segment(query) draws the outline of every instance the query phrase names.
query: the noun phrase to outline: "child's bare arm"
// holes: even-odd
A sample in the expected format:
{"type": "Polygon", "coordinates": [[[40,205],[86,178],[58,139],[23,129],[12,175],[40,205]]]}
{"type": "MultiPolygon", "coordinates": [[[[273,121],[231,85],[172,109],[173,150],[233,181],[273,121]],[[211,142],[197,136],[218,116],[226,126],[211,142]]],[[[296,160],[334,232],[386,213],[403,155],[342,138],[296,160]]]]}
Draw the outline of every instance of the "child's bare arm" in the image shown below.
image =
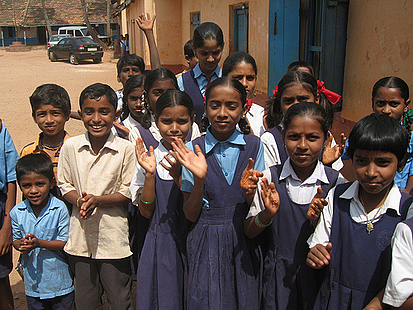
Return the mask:
{"type": "Polygon", "coordinates": [[[365,310],[377,310],[390,309],[390,307],[382,303],[383,293],[384,295],[384,290],[385,289],[381,290],[377,296],[370,301],[368,305],[363,309],[365,310]]]}
{"type": "Polygon", "coordinates": [[[138,206],[141,213],[144,217],[149,218],[152,216],[156,203],[155,204],[156,194],[155,187],[156,165],[156,160],[154,152],[153,146],[149,146],[149,155],[146,153],[142,138],[137,138],[135,149],[138,162],[145,171],[145,178],[143,188],[141,193],[139,196],[138,206]]]}
{"type": "Polygon", "coordinates": [[[96,196],[92,194],[86,194],[85,192],[81,194],[83,197],[79,199],[79,204],[81,204],[80,209],[81,218],[86,219],[90,216],[95,208],[101,208],[117,206],[121,205],[125,205],[131,200],[118,192],[108,195],[96,196]]]}
{"type": "Polygon", "coordinates": [[[309,206],[309,208],[307,214],[307,218],[312,222],[315,227],[319,221],[319,217],[324,207],[328,204],[326,200],[323,198],[321,198],[323,192],[321,188],[322,187],[319,187],[316,194],[312,200],[309,206]]]}
{"type": "Polygon", "coordinates": [[[254,195],[256,191],[257,185],[259,178],[263,176],[263,173],[254,169],[254,159],[250,158],[247,166],[243,172],[242,175],[240,183],[240,187],[244,190],[244,192],[248,205],[250,205],[253,199],[254,195]]]}
{"type": "Polygon", "coordinates": [[[177,158],[181,164],[187,168],[194,176],[194,184],[191,193],[184,192],[184,201],[183,210],[187,219],[193,222],[195,222],[198,218],[202,207],[203,189],[207,171],[207,165],[206,160],[199,146],[195,144],[195,153],[193,152],[187,147],[185,145],[181,139],[177,139],[172,145],[177,158]]]}
{"type": "Polygon", "coordinates": [[[158,50],[156,44],[154,37],[153,31],[154,23],[156,18],[155,14],[151,20],[150,13],[145,14],[143,13],[136,19],[136,22],[139,27],[145,34],[146,38],[148,42],[150,54],[151,69],[153,70],[161,67],[161,63],[158,50]]]}
{"type": "Polygon", "coordinates": [[[5,204],[5,215],[3,225],[0,231],[0,256],[6,254],[11,250],[12,244],[12,226],[10,216],[10,212],[14,206],[16,202],[16,182],[8,182],[7,185],[7,196],[5,204]]]}
{"type": "Polygon", "coordinates": [[[306,261],[307,265],[315,269],[319,269],[326,265],[328,265],[331,258],[332,247],[332,243],[328,243],[327,246],[323,246],[322,244],[318,244],[310,249],[306,261]]]}
{"type": "Polygon", "coordinates": [[[244,224],[244,232],[249,238],[253,238],[260,234],[266,227],[270,225],[273,217],[279,209],[279,203],[280,199],[274,183],[268,184],[268,180],[265,178],[263,178],[261,183],[262,189],[260,193],[265,207],[266,208],[253,217],[247,219],[244,224]]]}

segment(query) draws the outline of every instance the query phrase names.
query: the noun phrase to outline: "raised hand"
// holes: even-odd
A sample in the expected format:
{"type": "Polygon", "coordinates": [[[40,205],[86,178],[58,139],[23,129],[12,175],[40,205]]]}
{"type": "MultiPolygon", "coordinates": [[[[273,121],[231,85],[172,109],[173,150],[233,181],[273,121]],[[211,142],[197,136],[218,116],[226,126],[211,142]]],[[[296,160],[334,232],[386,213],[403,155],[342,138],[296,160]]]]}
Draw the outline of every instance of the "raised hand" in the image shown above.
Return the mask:
{"type": "Polygon", "coordinates": [[[265,212],[270,216],[274,216],[277,211],[278,211],[280,202],[279,195],[275,187],[275,185],[272,181],[269,185],[267,178],[263,178],[261,184],[262,189],[261,190],[261,197],[262,197],[265,208],[265,212]]]}
{"type": "Polygon", "coordinates": [[[136,141],[136,145],[135,148],[137,160],[140,165],[143,169],[145,169],[146,173],[153,174],[155,174],[156,170],[156,160],[154,152],[153,146],[149,146],[149,156],[147,153],[144,146],[143,139],[139,137],[136,141]]]}
{"type": "Polygon", "coordinates": [[[152,20],[149,12],[147,13],[141,13],[141,14],[136,20],[137,23],[140,29],[144,31],[149,30],[153,30],[154,23],[156,18],[156,14],[155,13],[153,17],[152,20]]]}
{"type": "Polygon", "coordinates": [[[127,127],[121,124],[116,121],[115,122],[114,120],[113,125],[116,129],[116,130],[120,132],[124,135],[124,139],[128,139],[130,131],[129,130],[127,127]]]}
{"type": "Polygon", "coordinates": [[[310,249],[306,261],[307,265],[315,269],[319,269],[324,266],[329,264],[329,261],[331,260],[332,246],[332,245],[333,244],[329,243],[325,246],[321,245],[323,244],[318,244],[310,249]]]}
{"type": "Polygon", "coordinates": [[[254,169],[254,160],[250,157],[247,166],[243,172],[241,177],[240,186],[244,191],[245,195],[254,195],[257,185],[259,178],[263,176],[263,173],[254,169]]]}
{"type": "Polygon", "coordinates": [[[324,165],[330,165],[335,161],[343,154],[345,147],[345,143],[347,139],[344,133],[341,133],[340,138],[340,143],[338,143],[333,147],[331,147],[332,141],[333,141],[333,137],[330,133],[328,144],[324,150],[323,154],[323,158],[322,161],[324,165]]]}
{"type": "Polygon", "coordinates": [[[319,187],[316,194],[312,200],[309,206],[309,208],[307,214],[307,218],[312,221],[313,225],[316,226],[318,222],[320,214],[325,206],[327,205],[327,201],[323,198],[321,198],[323,193],[321,187],[319,187]]]}
{"type": "Polygon", "coordinates": [[[188,148],[181,139],[176,139],[172,144],[176,157],[180,163],[184,166],[196,177],[200,179],[205,179],[207,171],[207,165],[205,157],[198,145],[195,145],[195,153],[188,148]]]}

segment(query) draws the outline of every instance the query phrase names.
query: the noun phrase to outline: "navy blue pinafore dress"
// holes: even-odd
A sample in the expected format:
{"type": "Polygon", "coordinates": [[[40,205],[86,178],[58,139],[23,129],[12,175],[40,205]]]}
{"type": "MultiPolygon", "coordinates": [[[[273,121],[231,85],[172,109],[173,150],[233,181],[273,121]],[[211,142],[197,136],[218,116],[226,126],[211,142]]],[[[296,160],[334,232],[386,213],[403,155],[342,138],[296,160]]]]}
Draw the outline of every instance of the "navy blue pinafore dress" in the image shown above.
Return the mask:
{"type": "Polygon", "coordinates": [[[193,70],[189,70],[189,71],[185,73],[182,75],[182,79],[185,91],[191,98],[193,102],[195,111],[195,123],[199,125],[204,114],[204,99],[202,95],[197,82],[194,76],[193,70]]]}
{"type": "MultiPolygon", "coordinates": [[[[263,309],[313,309],[314,302],[317,295],[320,280],[318,275],[319,271],[311,268],[306,265],[306,260],[309,249],[307,240],[314,231],[313,225],[307,218],[307,212],[310,204],[298,204],[293,202],[288,195],[286,185],[286,179],[279,181],[279,176],[282,169],[281,165],[269,167],[271,174],[271,179],[274,183],[279,194],[280,200],[280,207],[273,219],[273,223],[267,228],[270,229],[269,246],[268,252],[264,260],[263,291],[263,309]]],[[[324,198],[330,189],[335,186],[339,173],[337,171],[325,166],[325,170],[329,183],[321,186],[323,193],[324,198]]]]}
{"type": "MultiPolygon", "coordinates": [[[[244,221],[249,209],[245,199],[244,193],[240,186],[241,175],[248,163],[248,158],[256,159],[260,144],[260,139],[252,135],[244,135],[245,145],[241,148],[232,185],[228,183],[213,152],[206,153],[206,159],[208,166],[208,170],[204,186],[204,192],[209,202],[208,208],[202,207],[198,221],[194,223],[188,235],[187,244],[188,266],[188,283],[186,292],[187,308],[200,310],[205,309],[259,309],[258,283],[243,228],[244,221]]],[[[205,135],[193,140],[193,145],[198,144],[205,155],[205,135]]]]}
{"type": "Polygon", "coordinates": [[[413,197],[403,193],[400,202],[399,209],[402,216],[398,216],[394,210],[390,209],[382,216],[380,220],[374,223],[374,229],[369,235],[366,230],[366,224],[358,223],[352,219],[349,211],[350,207],[350,200],[340,199],[339,197],[352,183],[337,185],[334,196],[332,227],[330,238],[332,245],[332,253],[327,275],[319,291],[314,309],[329,309],[333,310],[348,309],[362,309],[385,287],[391,264],[391,239],[396,225],[405,218],[409,207],[413,201],[413,197]]]}
{"type": "Polygon", "coordinates": [[[156,205],[150,223],[142,250],[138,266],[137,275],[137,309],[184,309],[184,271],[186,263],[185,255],[186,247],[186,238],[191,223],[186,219],[182,209],[183,203],[183,198],[182,193],[179,188],[173,180],[162,180],[157,173],[155,178],[156,194],[156,205]]]}

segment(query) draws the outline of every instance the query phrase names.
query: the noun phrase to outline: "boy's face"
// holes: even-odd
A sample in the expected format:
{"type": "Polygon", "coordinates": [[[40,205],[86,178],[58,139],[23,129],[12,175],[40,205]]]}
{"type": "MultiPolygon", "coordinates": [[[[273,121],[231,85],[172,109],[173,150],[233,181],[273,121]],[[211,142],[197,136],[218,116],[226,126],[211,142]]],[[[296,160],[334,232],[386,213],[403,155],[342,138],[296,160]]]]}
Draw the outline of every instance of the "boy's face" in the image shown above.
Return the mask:
{"type": "Polygon", "coordinates": [[[124,87],[126,82],[131,76],[135,75],[142,74],[141,70],[137,66],[133,65],[127,65],[122,68],[120,74],[117,78],[118,82],[122,83],[123,87],[124,87]]]}
{"type": "Polygon", "coordinates": [[[24,196],[30,203],[32,207],[40,208],[41,209],[47,205],[48,199],[49,190],[53,187],[53,183],[44,175],[32,172],[33,173],[26,174],[22,176],[19,181],[19,185],[22,191],[24,196]]]}
{"type": "Polygon", "coordinates": [[[49,104],[41,105],[32,115],[35,122],[41,130],[46,136],[56,136],[64,130],[65,123],[69,120],[69,115],[65,115],[61,109],[49,104]]]}
{"type": "Polygon", "coordinates": [[[79,112],[80,115],[85,127],[87,130],[91,138],[94,138],[94,141],[106,141],[110,133],[113,122],[116,116],[114,106],[111,104],[106,96],[102,96],[102,97],[95,99],[86,98],[83,102],[82,108],[79,112]]]}
{"type": "Polygon", "coordinates": [[[191,58],[187,55],[185,55],[185,58],[187,62],[189,69],[193,69],[197,64],[199,60],[198,59],[195,55],[191,58]]]}

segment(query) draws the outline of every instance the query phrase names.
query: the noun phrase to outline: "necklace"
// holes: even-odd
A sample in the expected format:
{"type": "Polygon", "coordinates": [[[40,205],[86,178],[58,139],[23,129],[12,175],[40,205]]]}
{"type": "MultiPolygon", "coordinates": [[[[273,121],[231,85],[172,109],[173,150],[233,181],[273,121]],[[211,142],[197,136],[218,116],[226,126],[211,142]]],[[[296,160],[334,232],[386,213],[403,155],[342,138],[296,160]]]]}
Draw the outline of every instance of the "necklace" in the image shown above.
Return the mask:
{"type": "Polygon", "coordinates": [[[49,144],[42,143],[42,145],[45,149],[53,151],[56,151],[62,144],[62,142],[61,142],[57,145],[53,146],[47,145],[49,144]]]}
{"type": "Polygon", "coordinates": [[[378,215],[384,203],[381,204],[376,213],[374,217],[371,219],[368,218],[368,215],[364,208],[365,204],[361,195],[359,193],[359,199],[363,206],[363,210],[364,214],[365,215],[367,220],[366,225],[366,230],[369,235],[374,229],[373,221],[375,221],[378,217],[378,215]]]}

